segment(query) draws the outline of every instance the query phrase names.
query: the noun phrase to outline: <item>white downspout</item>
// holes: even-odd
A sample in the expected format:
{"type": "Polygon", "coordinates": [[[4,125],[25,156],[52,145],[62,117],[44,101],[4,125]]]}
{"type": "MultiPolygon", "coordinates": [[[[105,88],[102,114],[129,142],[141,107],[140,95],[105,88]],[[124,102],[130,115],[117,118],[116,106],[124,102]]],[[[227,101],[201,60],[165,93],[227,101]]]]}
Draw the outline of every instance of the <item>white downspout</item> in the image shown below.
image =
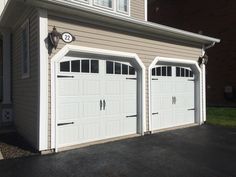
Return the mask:
{"type": "MultiPolygon", "coordinates": [[[[200,67],[202,71],[202,97],[202,123],[206,122],[206,66],[205,62],[202,62],[200,66],[200,67]]],[[[213,43],[207,46],[204,46],[203,44],[202,51],[202,58],[205,54],[206,50],[214,46],[215,44],[215,42],[213,42],[213,43]]]]}
{"type": "MultiPolygon", "coordinates": [[[[206,120],[206,67],[204,63],[203,62],[200,66],[200,67],[202,71],[201,79],[202,81],[202,117],[201,124],[205,122],[206,120]]],[[[202,50],[202,56],[204,56],[205,52],[204,47],[202,50]]]]}

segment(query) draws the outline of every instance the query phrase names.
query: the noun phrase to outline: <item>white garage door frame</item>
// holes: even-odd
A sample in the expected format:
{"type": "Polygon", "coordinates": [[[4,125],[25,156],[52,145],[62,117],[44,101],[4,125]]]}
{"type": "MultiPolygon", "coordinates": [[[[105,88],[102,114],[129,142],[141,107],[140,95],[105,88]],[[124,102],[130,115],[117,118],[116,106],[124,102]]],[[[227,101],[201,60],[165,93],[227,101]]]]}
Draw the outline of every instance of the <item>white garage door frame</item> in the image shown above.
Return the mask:
{"type": "Polygon", "coordinates": [[[52,57],[51,62],[51,149],[55,149],[56,152],[58,149],[57,145],[56,130],[56,75],[56,63],[58,62],[65,56],[70,52],[73,52],[73,54],[85,54],[93,56],[96,55],[100,57],[107,58],[109,58],[109,60],[114,60],[118,58],[122,58],[124,60],[131,63],[135,68],[137,72],[137,78],[138,88],[137,93],[138,97],[137,101],[138,127],[137,133],[143,135],[146,130],[146,116],[145,109],[146,111],[145,96],[145,67],[138,55],[134,53],[130,53],[110,50],[106,50],[97,48],[93,48],[81,46],[73,45],[66,45],[52,57]]]}
{"type": "Polygon", "coordinates": [[[151,102],[152,94],[151,87],[152,81],[151,83],[152,73],[152,68],[156,65],[158,64],[163,65],[170,65],[183,66],[190,67],[195,75],[195,103],[196,107],[195,116],[196,123],[200,125],[201,124],[204,122],[202,114],[203,107],[202,102],[203,97],[201,96],[203,95],[202,92],[203,92],[202,87],[202,72],[199,66],[197,61],[182,59],[175,58],[161,57],[157,56],[153,61],[149,67],[148,70],[148,81],[149,87],[148,85],[149,105],[149,131],[151,132],[155,131],[153,130],[152,119],[152,106],[151,102]]]}

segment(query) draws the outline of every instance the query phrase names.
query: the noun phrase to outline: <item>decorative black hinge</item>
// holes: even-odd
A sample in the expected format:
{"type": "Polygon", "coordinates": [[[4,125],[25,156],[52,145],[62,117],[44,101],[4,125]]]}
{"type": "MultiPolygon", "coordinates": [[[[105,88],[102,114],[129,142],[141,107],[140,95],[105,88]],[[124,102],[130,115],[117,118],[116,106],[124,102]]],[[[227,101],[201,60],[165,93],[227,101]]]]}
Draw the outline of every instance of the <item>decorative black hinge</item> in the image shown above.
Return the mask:
{"type": "Polygon", "coordinates": [[[67,123],[58,123],[57,126],[61,126],[65,125],[74,124],[74,122],[69,122],[67,123]]]}
{"type": "Polygon", "coordinates": [[[156,113],[152,113],[152,115],[156,115],[160,113],[157,112],[156,113]]]}
{"type": "Polygon", "coordinates": [[[125,78],[128,80],[137,80],[137,78],[125,78]]]}
{"type": "Polygon", "coordinates": [[[74,78],[74,76],[69,76],[61,75],[56,76],[59,78],[74,78]]]}
{"type": "Polygon", "coordinates": [[[137,117],[137,115],[129,115],[131,116],[126,116],[126,118],[135,117],[137,117]]]}

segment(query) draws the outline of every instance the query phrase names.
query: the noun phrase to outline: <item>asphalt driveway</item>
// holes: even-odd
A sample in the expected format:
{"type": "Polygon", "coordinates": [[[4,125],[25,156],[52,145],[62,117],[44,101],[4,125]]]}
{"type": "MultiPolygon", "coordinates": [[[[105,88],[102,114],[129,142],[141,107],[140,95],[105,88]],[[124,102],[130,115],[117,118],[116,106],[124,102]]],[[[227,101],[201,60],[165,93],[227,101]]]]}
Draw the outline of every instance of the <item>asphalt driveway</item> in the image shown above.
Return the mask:
{"type": "Polygon", "coordinates": [[[26,157],[24,158],[0,161],[0,176],[3,177],[159,177],[236,177],[236,129],[229,129],[204,125],[199,127],[194,127],[166,132],[140,137],[87,147],[51,155],[26,157]]]}

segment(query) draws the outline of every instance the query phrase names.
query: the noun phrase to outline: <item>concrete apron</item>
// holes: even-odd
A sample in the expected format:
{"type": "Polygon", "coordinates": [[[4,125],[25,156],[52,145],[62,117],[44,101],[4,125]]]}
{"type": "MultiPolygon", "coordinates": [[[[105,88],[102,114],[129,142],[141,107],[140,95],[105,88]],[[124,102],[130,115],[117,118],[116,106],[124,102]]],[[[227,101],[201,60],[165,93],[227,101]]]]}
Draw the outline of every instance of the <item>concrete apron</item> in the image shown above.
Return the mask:
{"type": "Polygon", "coordinates": [[[0,160],[4,159],[2,154],[0,150],[0,160]]]}

